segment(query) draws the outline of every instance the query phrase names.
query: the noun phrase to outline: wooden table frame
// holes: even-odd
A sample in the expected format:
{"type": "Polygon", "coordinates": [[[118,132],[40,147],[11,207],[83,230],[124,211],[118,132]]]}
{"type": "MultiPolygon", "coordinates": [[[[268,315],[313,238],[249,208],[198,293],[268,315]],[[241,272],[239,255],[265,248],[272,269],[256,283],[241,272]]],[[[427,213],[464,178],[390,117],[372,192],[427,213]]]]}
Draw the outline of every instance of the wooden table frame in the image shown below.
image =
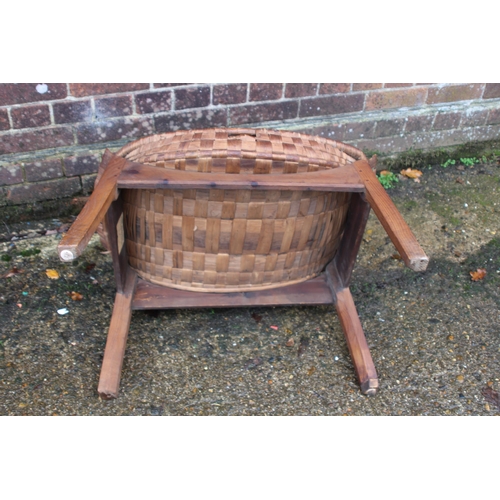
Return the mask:
{"type": "Polygon", "coordinates": [[[59,245],[58,250],[61,260],[71,261],[80,255],[94,233],[99,223],[104,219],[109,241],[117,290],[103,360],[98,388],[99,396],[108,399],[117,397],[132,311],[150,309],[198,308],[304,305],[335,305],[363,395],[374,395],[378,388],[378,377],[349,287],[351,276],[371,208],[376,214],[407,265],[415,271],[423,271],[427,267],[428,259],[405,222],[374,174],[376,156],[368,162],[361,160],[346,166],[326,171],[288,176],[270,174],[266,175],[202,174],[169,170],[133,163],[106,151],[103,159],[106,169],[84,208],[59,245]],[[346,221],[339,249],[335,256],[320,276],[301,283],[260,291],[219,293],[186,291],[153,284],[140,279],[128,263],[125,246],[122,200],[119,189],[158,189],[165,188],[272,189],[332,191],[352,192],[346,221]]]}

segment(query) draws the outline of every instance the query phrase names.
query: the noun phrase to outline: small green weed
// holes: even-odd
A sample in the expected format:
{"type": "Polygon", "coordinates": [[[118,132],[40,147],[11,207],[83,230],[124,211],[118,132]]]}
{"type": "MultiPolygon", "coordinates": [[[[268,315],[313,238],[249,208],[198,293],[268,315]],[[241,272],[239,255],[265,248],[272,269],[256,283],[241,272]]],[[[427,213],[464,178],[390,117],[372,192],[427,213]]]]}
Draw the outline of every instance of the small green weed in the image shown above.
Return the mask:
{"type": "Polygon", "coordinates": [[[12,257],[11,256],[7,254],[4,254],[1,256],[1,260],[7,262],[11,261],[12,259],[12,257]]]}
{"type": "Polygon", "coordinates": [[[29,248],[31,249],[27,249],[20,252],[20,255],[24,257],[27,257],[39,254],[41,252],[40,249],[36,248],[29,248]]]}
{"type": "Polygon", "coordinates": [[[460,162],[465,166],[467,166],[471,167],[475,164],[480,163],[480,161],[478,158],[472,157],[470,158],[460,158],[460,162]]]}
{"type": "Polygon", "coordinates": [[[383,171],[387,173],[385,173],[377,176],[377,177],[384,188],[387,189],[394,187],[395,183],[399,182],[399,178],[393,173],[391,172],[383,171]]]}
{"type": "Polygon", "coordinates": [[[446,168],[451,165],[455,165],[456,161],[453,159],[449,159],[440,165],[444,168],[446,168]]]}

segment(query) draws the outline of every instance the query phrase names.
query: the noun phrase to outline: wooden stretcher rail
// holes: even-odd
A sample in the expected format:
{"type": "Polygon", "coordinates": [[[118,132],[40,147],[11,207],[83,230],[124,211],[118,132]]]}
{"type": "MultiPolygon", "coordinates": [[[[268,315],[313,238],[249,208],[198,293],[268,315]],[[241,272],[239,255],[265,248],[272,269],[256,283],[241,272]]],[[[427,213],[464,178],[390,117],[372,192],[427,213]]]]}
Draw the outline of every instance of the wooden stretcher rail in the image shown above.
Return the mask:
{"type": "Polygon", "coordinates": [[[238,307],[290,305],[327,305],[333,302],[331,291],[322,274],[318,277],[301,283],[271,289],[252,292],[217,293],[188,291],[152,284],[139,279],[132,304],[134,310],[154,309],[197,308],[238,307]]]}
{"type": "Polygon", "coordinates": [[[334,191],[347,192],[359,192],[364,191],[364,185],[361,181],[355,169],[350,166],[342,167],[314,172],[295,174],[239,174],[190,172],[179,170],[172,170],[134,163],[127,166],[122,172],[118,180],[118,187],[131,189],[165,189],[169,188],[186,189],[221,189],[236,190],[240,189],[273,190],[334,191]]]}

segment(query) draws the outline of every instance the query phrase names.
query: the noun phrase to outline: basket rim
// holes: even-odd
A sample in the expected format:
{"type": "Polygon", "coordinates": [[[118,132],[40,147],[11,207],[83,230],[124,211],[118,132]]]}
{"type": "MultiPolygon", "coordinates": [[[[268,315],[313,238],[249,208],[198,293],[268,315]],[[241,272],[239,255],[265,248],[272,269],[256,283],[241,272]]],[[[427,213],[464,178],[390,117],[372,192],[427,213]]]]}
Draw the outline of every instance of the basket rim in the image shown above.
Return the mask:
{"type": "MultiPolygon", "coordinates": [[[[115,154],[122,157],[126,158],[128,154],[140,148],[159,141],[185,135],[187,139],[196,134],[201,134],[209,132],[227,134],[227,138],[241,136],[254,137],[256,141],[263,139],[269,135],[277,135],[287,138],[304,138],[308,140],[313,140],[322,145],[339,150],[355,160],[367,159],[364,153],[358,148],[336,140],[309,134],[287,130],[260,128],[218,127],[201,129],[200,128],[192,129],[180,129],[176,131],[154,134],[131,141],[118,150],[115,154]]],[[[265,159],[276,160],[283,159],[277,154],[272,152],[265,155],[265,159]]],[[[249,154],[242,152],[242,158],[255,158],[255,153],[249,154]]],[[[175,159],[180,159],[184,157],[183,152],[176,151],[175,159]]]]}

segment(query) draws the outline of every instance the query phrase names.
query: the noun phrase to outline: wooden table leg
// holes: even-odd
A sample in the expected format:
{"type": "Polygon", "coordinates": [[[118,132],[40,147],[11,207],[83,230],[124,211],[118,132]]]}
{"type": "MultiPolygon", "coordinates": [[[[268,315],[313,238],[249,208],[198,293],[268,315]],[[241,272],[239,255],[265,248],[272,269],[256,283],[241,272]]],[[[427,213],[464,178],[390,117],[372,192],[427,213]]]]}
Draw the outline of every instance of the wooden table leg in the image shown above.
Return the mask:
{"type": "Polygon", "coordinates": [[[327,280],[331,289],[337,311],[355,369],[361,388],[362,393],[368,395],[375,395],[378,388],[378,377],[354,302],[349,288],[342,285],[339,278],[338,273],[333,262],[326,268],[327,280]]]}
{"type": "Polygon", "coordinates": [[[116,293],[112,316],[107,339],[98,387],[98,392],[101,397],[105,399],[117,398],[120,382],[122,366],[131,318],[132,310],[132,302],[137,281],[137,273],[128,267],[124,290],[116,293]]]}

